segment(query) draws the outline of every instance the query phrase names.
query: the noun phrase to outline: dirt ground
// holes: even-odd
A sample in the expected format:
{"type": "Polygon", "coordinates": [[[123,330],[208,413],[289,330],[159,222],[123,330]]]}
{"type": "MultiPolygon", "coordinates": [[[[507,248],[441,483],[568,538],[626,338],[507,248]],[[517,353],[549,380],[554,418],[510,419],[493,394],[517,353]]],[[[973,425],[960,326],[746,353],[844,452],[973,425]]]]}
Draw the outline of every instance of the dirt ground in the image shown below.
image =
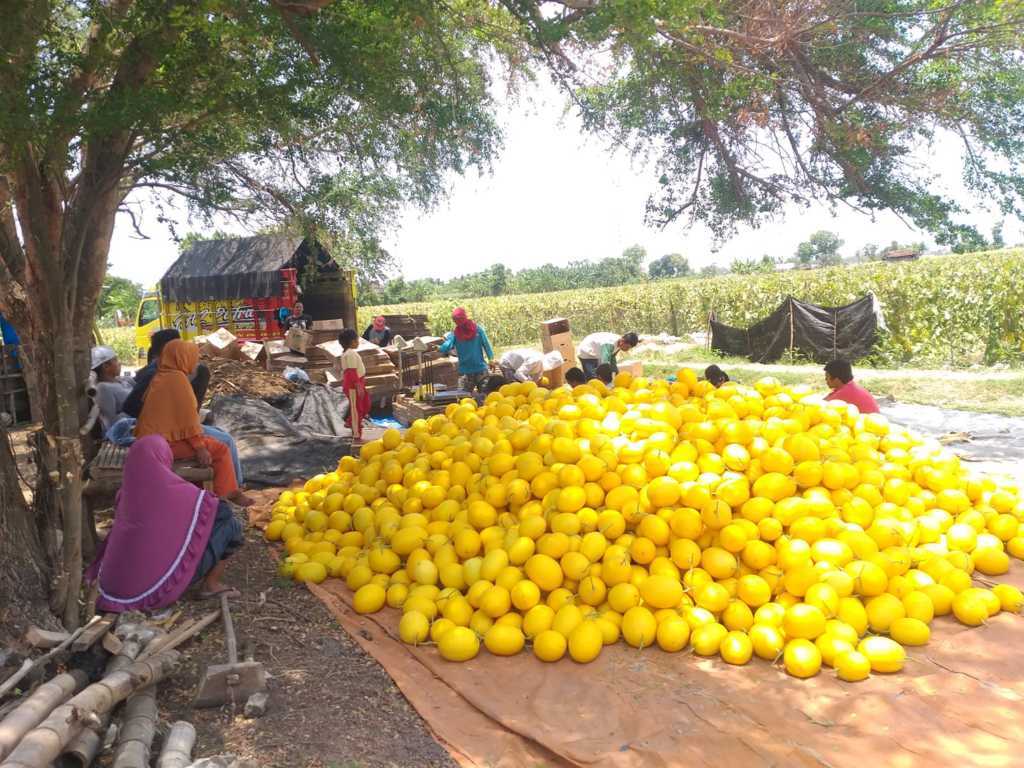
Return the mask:
{"type": "MultiPolygon", "coordinates": [[[[185,719],[193,723],[199,733],[195,756],[230,753],[255,760],[262,768],[447,768],[455,765],[382,668],[344,632],[322,604],[305,589],[278,579],[268,550],[256,531],[248,530],[248,543],[230,563],[228,577],[243,593],[243,599],[232,603],[232,614],[241,649],[246,637],[255,643],[255,659],[263,662],[270,674],[270,706],[264,718],[248,720],[229,706],[210,710],[193,709],[191,703],[205,665],[225,661],[223,633],[219,622],[183,648],[182,664],[170,684],[162,688],[158,698],[164,723],[185,719]]],[[[213,607],[207,603],[191,602],[184,605],[188,614],[199,615],[213,607]]]]}

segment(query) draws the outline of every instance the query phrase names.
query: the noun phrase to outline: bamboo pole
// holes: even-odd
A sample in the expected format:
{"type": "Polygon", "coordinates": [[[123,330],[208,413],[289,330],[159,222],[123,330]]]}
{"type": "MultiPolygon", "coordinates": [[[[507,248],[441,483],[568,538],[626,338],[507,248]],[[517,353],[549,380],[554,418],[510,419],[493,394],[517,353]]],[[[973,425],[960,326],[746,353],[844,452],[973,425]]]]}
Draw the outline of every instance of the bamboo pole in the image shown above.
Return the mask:
{"type": "Polygon", "coordinates": [[[158,717],[156,697],[157,685],[153,684],[136,692],[128,699],[125,709],[123,722],[119,731],[118,743],[113,762],[113,768],[146,768],[149,764],[150,752],[158,717]]]}
{"type": "Polygon", "coordinates": [[[196,731],[192,725],[184,720],[174,723],[168,735],[156,764],[156,768],[186,768],[192,764],[192,752],[196,739],[196,731]]]}
{"type": "MultiPolygon", "coordinates": [[[[108,711],[101,717],[98,726],[93,728],[87,727],[82,729],[70,742],[56,763],[57,768],[88,768],[101,750],[112,713],[108,711]]],[[[129,638],[124,644],[120,653],[109,660],[105,672],[106,676],[130,667],[142,649],[137,640],[129,638]]]]}
{"type": "Polygon", "coordinates": [[[0,687],[0,699],[13,688],[33,669],[44,664],[52,658],[65,650],[87,629],[95,623],[99,621],[101,617],[96,617],[86,625],[78,629],[63,642],[44,655],[33,661],[26,660],[18,671],[9,677],[0,687]]]}
{"type": "Polygon", "coordinates": [[[41,723],[52,711],[57,706],[63,703],[88,682],[88,677],[83,670],[75,670],[57,676],[39,687],[5,718],[0,723],[0,759],[6,757],[25,735],[41,723]]]}
{"type": "Polygon", "coordinates": [[[217,609],[209,612],[200,619],[183,625],[173,632],[152,641],[140,655],[139,660],[144,660],[155,654],[175,649],[215,621],[221,615],[221,611],[217,609]]]}
{"type": "Polygon", "coordinates": [[[0,768],[46,768],[58,757],[68,743],[87,725],[99,725],[101,717],[138,689],[158,682],[176,667],[179,654],[165,651],[145,661],[137,661],[126,669],[114,673],[87,688],[62,706],[56,708],[46,720],[23,738],[19,745],[0,766],[0,768]]]}

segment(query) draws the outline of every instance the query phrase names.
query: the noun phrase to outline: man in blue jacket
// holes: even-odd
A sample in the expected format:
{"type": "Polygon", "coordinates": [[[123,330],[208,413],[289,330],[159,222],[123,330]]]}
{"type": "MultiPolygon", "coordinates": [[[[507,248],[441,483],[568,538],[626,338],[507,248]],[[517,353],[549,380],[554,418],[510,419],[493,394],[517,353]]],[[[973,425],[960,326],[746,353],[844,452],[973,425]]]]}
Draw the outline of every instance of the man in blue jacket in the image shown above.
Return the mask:
{"type": "Polygon", "coordinates": [[[464,308],[460,307],[453,310],[452,317],[455,324],[454,330],[448,333],[440,348],[441,355],[447,354],[454,348],[458,357],[459,387],[470,392],[481,388],[487,377],[490,363],[494,360],[494,353],[483,326],[477,324],[469,318],[464,308]]]}

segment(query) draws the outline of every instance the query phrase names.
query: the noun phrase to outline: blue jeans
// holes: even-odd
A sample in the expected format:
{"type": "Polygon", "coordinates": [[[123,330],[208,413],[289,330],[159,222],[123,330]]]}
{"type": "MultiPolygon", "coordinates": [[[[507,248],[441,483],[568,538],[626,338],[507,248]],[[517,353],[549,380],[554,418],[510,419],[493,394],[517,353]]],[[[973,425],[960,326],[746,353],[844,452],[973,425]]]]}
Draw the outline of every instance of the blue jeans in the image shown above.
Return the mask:
{"type": "Polygon", "coordinates": [[[198,564],[191,583],[195,584],[200,582],[220,561],[229,557],[239,549],[244,542],[243,528],[241,523],[234,515],[230,507],[225,501],[221,500],[218,506],[213,527],[206,547],[198,564]]]}
{"type": "MultiPolygon", "coordinates": [[[[133,432],[136,422],[133,418],[127,417],[119,420],[110,427],[105,436],[108,441],[120,447],[129,447],[135,440],[133,432]]],[[[238,485],[242,485],[244,481],[237,447],[231,435],[224,431],[211,426],[204,425],[202,428],[204,433],[227,446],[231,455],[238,485]]]]}

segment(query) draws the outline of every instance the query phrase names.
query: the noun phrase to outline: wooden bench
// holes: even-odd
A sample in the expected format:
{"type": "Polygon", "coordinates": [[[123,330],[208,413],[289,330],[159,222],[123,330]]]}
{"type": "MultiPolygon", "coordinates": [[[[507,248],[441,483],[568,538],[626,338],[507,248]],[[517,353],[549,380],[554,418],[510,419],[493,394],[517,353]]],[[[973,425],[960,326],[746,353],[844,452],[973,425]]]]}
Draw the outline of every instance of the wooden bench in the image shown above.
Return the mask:
{"type": "MultiPolygon", "coordinates": [[[[123,483],[124,475],[124,463],[129,449],[105,442],[101,446],[97,454],[86,466],[86,479],[82,488],[83,504],[83,556],[87,562],[91,561],[95,553],[96,543],[95,510],[112,506],[117,492],[123,483]]],[[[174,473],[186,480],[201,485],[205,490],[213,492],[213,471],[211,467],[203,467],[194,459],[175,461],[172,467],[174,473]]]]}
{"type": "MultiPolygon", "coordinates": [[[[89,485],[94,485],[93,494],[115,492],[123,482],[124,464],[129,448],[116,446],[111,443],[103,443],[99,451],[87,468],[88,478],[84,494],[90,495],[89,485]]],[[[205,490],[213,491],[213,468],[201,466],[195,459],[186,459],[173,462],[172,471],[184,479],[201,485],[205,490]]]]}

